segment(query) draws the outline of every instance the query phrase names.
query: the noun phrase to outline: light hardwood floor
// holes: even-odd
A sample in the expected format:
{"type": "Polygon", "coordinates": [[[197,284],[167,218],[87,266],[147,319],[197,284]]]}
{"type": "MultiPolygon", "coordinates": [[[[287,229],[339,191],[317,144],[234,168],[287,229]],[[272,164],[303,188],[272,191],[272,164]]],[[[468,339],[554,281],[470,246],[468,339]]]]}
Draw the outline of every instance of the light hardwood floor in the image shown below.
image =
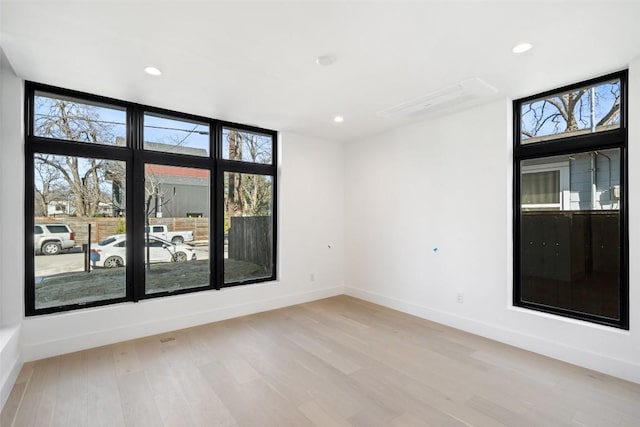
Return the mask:
{"type": "Polygon", "coordinates": [[[0,418],[1,427],[44,426],[358,426],[640,426],[640,386],[482,338],[346,296],[338,297],[42,360],[25,364],[0,418]]]}

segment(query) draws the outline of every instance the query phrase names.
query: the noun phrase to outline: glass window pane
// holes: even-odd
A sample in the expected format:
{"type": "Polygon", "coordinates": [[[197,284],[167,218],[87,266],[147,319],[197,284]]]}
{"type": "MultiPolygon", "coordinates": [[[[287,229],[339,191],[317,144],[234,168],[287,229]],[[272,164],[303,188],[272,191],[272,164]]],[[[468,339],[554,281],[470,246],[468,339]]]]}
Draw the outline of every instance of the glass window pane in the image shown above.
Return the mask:
{"type": "Polygon", "coordinates": [[[255,279],[271,277],[273,270],[273,222],[273,180],[272,176],[224,172],[224,207],[225,211],[224,226],[225,237],[224,262],[224,283],[240,282],[255,279]]]}
{"type": "Polygon", "coordinates": [[[145,164],[145,198],[143,202],[147,224],[144,231],[146,244],[144,248],[145,270],[145,293],[153,293],[208,286],[210,282],[209,258],[210,194],[210,174],[208,170],[155,164],[145,164]]]}
{"type": "Polygon", "coordinates": [[[621,87],[620,80],[617,79],[593,86],[589,86],[558,94],[545,98],[538,99],[522,104],[520,112],[521,118],[521,143],[526,144],[548,140],[615,129],[620,128],[620,105],[621,87]]]}
{"type": "Polygon", "coordinates": [[[522,175],[522,204],[559,203],[560,195],[560,171],[555,171],[537,172],[527,173],[522,175]]]}
{"type": "Polygon", "coordinates": [[[609,209],[618,210],[620,206],[620,149],[608,149],[542,158],[521,161],[521,203],[523,209],[532,210],[547,208],[553,208],[557,210],[605,210],[609,209]]]}
{"type": "Polygon", "coordinates": [[[209,156],[209,125],[205,123],[200,123],[182,119],[175,119],[147,113],[144,116],[144,148],[149,150],[181,154],[197,156],[209,156]]]}
{"type": "Polygon", "coordinates": [[[74,98],[55,95],[37,91],[35,95],[34,106],[34,135],[40,137],[60,139],[85,143],[126,146],[126,109],[109,105],[74,98]]]}
{"type": "Polygon", "coordinates": [[[272,156],[273,150],[273,139],[271,135],[259,134],[231,128],[223,128],[222,139],[223,159],[264,164],[273,164],[272,156]]]}
{"type": "Polygon", "coordinates": [[[521,221],[521,297],[522,301],[615,319],[620,318],[620,216],[619,212],[620,192],[620,149],[586,152],[522,162],[521,221]],[[551,187],[558,188],[566,200],[553,211],[546,208],[557,200],[549,195],[555,192],[551,187]],[[540,169],[565,168],[567,171],[526,173],[527,167],[540,169]],[[535,175],[531,180],[527,175],[535,175]]]}
{"type": "MultiPolygon", "coordinates": [[[[77,157],[36,154],[34,158],[34,250],[35,308],[38,309],[126,297],[125,268],[104,269],[105,255],[97,243],[111,235],[124,232],[126,224],[124,214],[124,200],[126,171],[124,162],[77,157]]],[[[125,265],[126,257],[124,251],[118,254],[120,268],[125,265]]]]}

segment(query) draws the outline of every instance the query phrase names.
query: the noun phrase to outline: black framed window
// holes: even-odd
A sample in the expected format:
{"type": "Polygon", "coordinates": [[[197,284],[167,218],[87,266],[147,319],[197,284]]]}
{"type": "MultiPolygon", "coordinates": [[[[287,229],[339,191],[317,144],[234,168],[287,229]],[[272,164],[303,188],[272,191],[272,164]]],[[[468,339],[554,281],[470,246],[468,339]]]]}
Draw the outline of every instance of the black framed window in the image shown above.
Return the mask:
{"type": "Polygon", "coordinates": [[[514,305],[625,329],[629,326],[628,278],[627,147],[626,107],[627,103],[627,72],[621,72],[514,101],[514,305]]]}
{"type": "Polygon", "coordinates": [[[231,124],[224,124],[220,130],[220,147],[222,158],[218,172],[218,180],[223,184],[218,196],[218,228],[224,231],[219,237],[223,254],[218,259],[218,267],[222,274],[221,281],[224,286],[233,286],[238,284],[260,282],[275,274],[275,248],[277,200],[276,172],[276,135],[264,133],[259,130],[241,129],[231,124]]]}
{"type": "Polygon", "coordinates": [[[276,246],[277,132],[128,102],[35,83],[27,81],[25,103],[26,153],[25,157],[26,265],[25,308],[28,316],[80,308],[273,280],[276,276],[276,246]]]}

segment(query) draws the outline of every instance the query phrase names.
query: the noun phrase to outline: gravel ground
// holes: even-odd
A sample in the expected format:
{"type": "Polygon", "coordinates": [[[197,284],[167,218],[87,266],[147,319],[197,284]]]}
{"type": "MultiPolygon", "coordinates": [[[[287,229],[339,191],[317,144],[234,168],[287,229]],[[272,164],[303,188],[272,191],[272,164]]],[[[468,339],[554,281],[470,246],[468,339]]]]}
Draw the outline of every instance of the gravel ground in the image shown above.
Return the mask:
{"type": "MultiPolygon", "coordinates": [[[[98,300],[120,298],[125,296],[125,268],[115,268],[111,269],[95,269],[90,272],[70,272],[47,276],[35,285],[36,301],[36,308],[43,308],[59,306],[70,304],[80,304],[98,300]]],[[[209,282],[209,260],[198,260],[181,263],[164,263],[152,264],[147,275],[146,284],[148,293],[161,292],[206,286],[209,282]]],[[[263,267],[252,263],[230,259],[225,261],[225,281],[240,281],[269,275],[263,267]]]]}

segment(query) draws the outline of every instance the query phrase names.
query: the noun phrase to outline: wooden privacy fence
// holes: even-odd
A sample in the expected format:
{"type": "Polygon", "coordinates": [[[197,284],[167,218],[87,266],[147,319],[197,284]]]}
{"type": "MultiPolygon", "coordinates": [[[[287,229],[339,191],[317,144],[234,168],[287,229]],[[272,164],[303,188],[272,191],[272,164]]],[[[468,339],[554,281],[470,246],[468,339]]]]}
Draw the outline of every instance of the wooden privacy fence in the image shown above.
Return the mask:
{"type": "Polygon", "coordinates": [[[620,216],[618,211],[550,211],[546,212],[523,212],[521,217],[522,237],[522,258],[521,265],[523,277],[532,277],[562,281],[573,281],[597,273],[613,273],[618,274],[620,265],[618,256],[620,245],[620,216]]]}
{"type": "MultiPolygon", "coordinates": [[[[87,224],[91,224],[92,240],[94,242],[100,241],[108,236],[119,233],[118,227],[122,228],[125,220],[124,218],[110,218],[112,217],[98,218],[68,217],[35,217],[34,221],[36,224],[57,223],[61,223],[69,225],[75,234],[75,239],[78,246],[87,242],[87,224]]],[[[209,218],[150,218],[149,222],[153,225],[166,225],[169,231],[193,231],[195,240],[208,240],[209,234],[209,218]]]]}
{"type": "Polygon", "coordinates": [[[229,247],[229,258],[250,262],[262,266],[270,266],[272,262],[272,229],[270,216],[254,216],[252,217],[231,217],[228,235],[229,247]]]}

